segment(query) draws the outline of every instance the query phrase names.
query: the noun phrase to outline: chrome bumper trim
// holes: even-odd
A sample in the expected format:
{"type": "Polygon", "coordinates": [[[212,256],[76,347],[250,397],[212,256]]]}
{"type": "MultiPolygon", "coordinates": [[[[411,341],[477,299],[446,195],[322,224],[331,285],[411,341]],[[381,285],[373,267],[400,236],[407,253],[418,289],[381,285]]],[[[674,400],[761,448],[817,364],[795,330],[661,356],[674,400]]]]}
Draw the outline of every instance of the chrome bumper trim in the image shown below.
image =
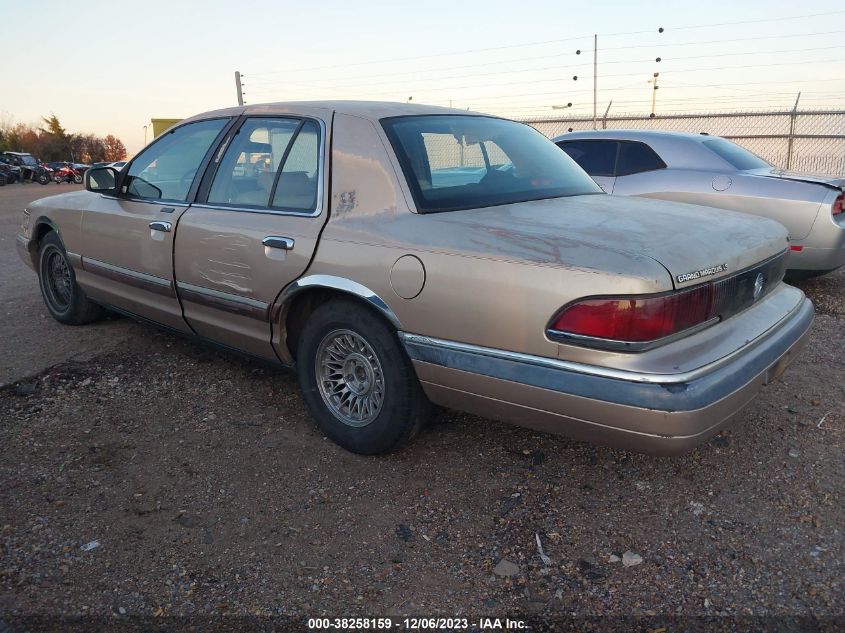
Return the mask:
{"type": "Polygon", "coordinates": [[[665,374],[648,373],[610,368],[480,346],[424,336],[400,331],[398,336],[407,345],[417,345],[450,351],[465,352],[501,360],[513,361],[530,365],[635,383],[661,385],[685,384],[703,377],[736,360],[740,356],[749,353],[768,340],[783,328],[789,326],[802,326],[795,321],[807,321],[802,331],[807,329],[812,322],[814,311],[810,301],[804,298],[793,310],[774,327],[744,346],[717,360],[690,371],[677,373],[665,374]]]}

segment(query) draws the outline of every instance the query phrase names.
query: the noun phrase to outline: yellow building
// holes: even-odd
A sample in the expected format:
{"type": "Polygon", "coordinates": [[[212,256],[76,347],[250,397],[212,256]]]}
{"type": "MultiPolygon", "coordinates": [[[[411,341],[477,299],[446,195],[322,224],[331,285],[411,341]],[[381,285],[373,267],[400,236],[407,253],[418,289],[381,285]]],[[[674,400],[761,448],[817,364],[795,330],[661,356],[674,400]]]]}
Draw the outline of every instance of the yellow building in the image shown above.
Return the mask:
{"type": "Polygon", "coordinates": [[[166,130],[183,119],[177,118],[176,119],[170,118],[153,118],[151,119],[153,134],[153,139],[159,136],[166,130]]]}

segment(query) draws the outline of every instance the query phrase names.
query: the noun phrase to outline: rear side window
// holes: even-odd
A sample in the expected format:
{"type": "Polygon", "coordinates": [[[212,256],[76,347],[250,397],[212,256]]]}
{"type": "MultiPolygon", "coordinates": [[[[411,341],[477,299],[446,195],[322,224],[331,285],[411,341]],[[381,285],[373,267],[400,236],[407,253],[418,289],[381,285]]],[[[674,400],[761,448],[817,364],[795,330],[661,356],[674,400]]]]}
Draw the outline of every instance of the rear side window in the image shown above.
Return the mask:
{"type": "Polygon", "coordinates": [[[767,168],[773,167],[763,159],[742,147],[725,139],[718,138],[703,141],[703,145],[729,163],[738,170],[745,170],[767,168]]]}
{"type": "Polygon", "coordinates": [[[618,142],[613,140],[575,140],[558,143],[560,147],[583,169],[591,176],[614,176],[618,142]]]}
{"type": "Polygon", "coordinates": [[[653,149],[644,143],[638,142],[622,141],[620,144],[616,167],[616,176],[622,176],[629,175],[666,168],[666,164],[660,158],[653,149]]]}
{"type": "Polygon", "coordinates": [[[292,145],[280,173],[272,202],[274,208],[306,212],[314,210],[317,204],[319,157],[319,132],[317,124],[312,121],[306,121],[303,125],[292,145]]]}
{"type": "Polygon", "coordinates": [[[296,212],[313,212],[317,205],[320,138],[319,127],[314,121],[280,117],[276,118],[249,118],[238,131],[219,164],[208,195],[208,203],[252,207],[269,207],[296,212]]]}

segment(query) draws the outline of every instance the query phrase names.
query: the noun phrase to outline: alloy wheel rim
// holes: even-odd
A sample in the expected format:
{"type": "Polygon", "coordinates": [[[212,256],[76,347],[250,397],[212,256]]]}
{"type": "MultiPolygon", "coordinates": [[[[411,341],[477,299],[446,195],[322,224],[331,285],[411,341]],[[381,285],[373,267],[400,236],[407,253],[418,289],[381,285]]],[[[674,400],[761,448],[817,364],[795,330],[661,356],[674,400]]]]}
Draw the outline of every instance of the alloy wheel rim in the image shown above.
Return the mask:
{"type": "Polygon", "coordinates": [[[69,267],[63,254],[53,247],[47,254],[45,264],[46,282],[45,284],[50,302],[57,311],[62,312],[66,310],[70,304],[72,293],[72,281],[69,267]]]}
{"type": "Polygon", "coordinates": [[[315,366],[318,389],[325,404],[342,423],[355,427],[362,427],[371,423],[380,413],[384,402],[385,384],[381,363],[369,343],[357,333],[345,329],[331,331],[325,336],[318,347],[315,366]]]}

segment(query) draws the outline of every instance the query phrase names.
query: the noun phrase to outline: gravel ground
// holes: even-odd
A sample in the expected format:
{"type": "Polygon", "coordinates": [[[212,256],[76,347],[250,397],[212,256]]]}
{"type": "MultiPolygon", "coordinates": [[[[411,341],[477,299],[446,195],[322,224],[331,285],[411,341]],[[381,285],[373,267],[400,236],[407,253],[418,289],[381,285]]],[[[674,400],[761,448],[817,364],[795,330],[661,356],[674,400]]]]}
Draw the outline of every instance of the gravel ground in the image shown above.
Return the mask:
{"type": "MultiPolygon", "coordinates": [[[[104,342],[98,353],[72,347],[35,377],[23,347],[50,340],[57,329],[64,341],[87,336],[85,328],[61,328],[45,319],[34,275],[20,267],[20,318],[7,312],[1,327],[4,346],[26,321],[28,341],[14,340],[4,362],[15,379],[0,396],[0,632],[49,629],[65,617],[64,627],[147,630],[190,620],[205,630],[304,624],[310,616],[427,616],[527,618],[535,629],[558,627],[676,631],[706,622],[720,630],[843,630],[843,606],[845,361],[845,271],[804,283],[819,312],[808,348],[777,382],[769,386],[732,429],[683,458],[662,459],[603,448],[457,413],[445,413],[409,447],[389,456],[369,458],[349,454],[323,438],[309,420],[292,374],[216,351],[120,318],[95,326],[104,342]],[[549,561],[538,554],[538,538],[549,561]]],[[[2,258],[14,243],[4,232],[2,258]]]]}

